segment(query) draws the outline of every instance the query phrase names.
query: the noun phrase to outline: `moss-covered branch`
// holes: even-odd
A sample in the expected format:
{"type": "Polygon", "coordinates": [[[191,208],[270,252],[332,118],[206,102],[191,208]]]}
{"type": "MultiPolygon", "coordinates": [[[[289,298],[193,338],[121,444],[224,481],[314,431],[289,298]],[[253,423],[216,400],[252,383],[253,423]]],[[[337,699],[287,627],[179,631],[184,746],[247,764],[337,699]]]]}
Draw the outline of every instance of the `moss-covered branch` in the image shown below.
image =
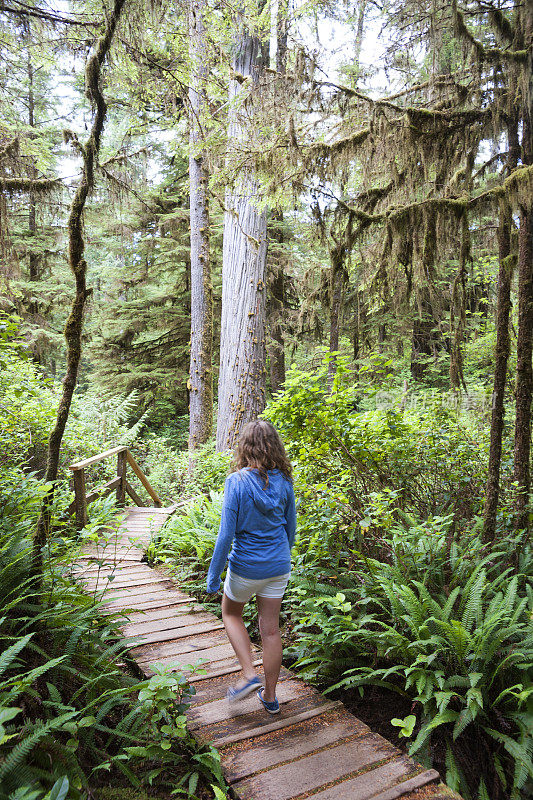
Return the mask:
{"type": "MultiPolygon", "coordinates": [[[[498,48],[487,48],[480,42],[475,37],[471,32],[465,22],[464,17],[457,4],[457,0],[453,0],[452,6],[455,26],[457,36],[470,44],[474,50],[479,61],[489,61],[493,62],[506,61],[525,64],[528,60],[528,53],[527,49],[514,50],[498,48]]],[[[512,32],[512,28],[506,27],[502,20],[505,19],[500,11],[498,20],[507,32],[512,32]]]]}
{"type": "Polygon", "coordinates": [[[43,195],[48,193],[53,190],[58,188],[61,183],[59,179],[33,179],[35,180],[20,178],[0,178],[0,191],[4,191],[8,193],[25,192],[31,192],[35,195],[43,195]]]}

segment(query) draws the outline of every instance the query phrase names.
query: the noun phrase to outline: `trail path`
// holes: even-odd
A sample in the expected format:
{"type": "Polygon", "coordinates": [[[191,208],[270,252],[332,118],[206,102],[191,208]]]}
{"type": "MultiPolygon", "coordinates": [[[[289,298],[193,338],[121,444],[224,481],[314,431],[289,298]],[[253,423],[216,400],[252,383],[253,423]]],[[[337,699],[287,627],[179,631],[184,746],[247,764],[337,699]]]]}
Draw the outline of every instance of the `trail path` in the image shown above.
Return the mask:
{"type": "MultiPolygon", "coordinates": [[[[224,773],[236,796],[242,800],[360,800],[448,800],[459,797],[442,784],[436,771],[424,769],[346,710],[341,702],[328,699],[283,668],[277,692],[282,712],[274,718],[265,713],[254,693],[233,709],[229,707],[224,697],[239,668],[221,621],[180,590],[163,570],[151,568],[141,560],[150,539],[163,525],[173,509],[129,508],[117,534],[85,550],[76,569],[77,576],[91,592],[104,592],[105,607],[111,611],[128,609],[123,628],[124,636],[139,636],[139,642],[132,645],[131,654],[146,676],[152,676],[154,664],[175,664],[177,668],[205,659],[206,675],[193,675],[196,693],[187,715],[189,729],[200,742],[211,741],[220,752],[224,773]]],[[[261,655],[254,647],[259,676],[261,672],[261,655]]]]}

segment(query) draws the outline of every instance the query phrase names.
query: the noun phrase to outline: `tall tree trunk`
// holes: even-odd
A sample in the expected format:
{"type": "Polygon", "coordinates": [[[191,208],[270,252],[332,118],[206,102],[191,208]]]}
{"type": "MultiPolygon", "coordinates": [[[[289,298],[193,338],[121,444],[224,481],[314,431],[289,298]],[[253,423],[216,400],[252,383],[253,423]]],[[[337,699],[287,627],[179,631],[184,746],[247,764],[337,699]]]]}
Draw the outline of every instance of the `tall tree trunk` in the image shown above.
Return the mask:
{"type": "Polygon", "coordinates": [[[364,23],[366,10],[367,0],[360,0],[355,39],[354,46],[354,59],[353,59],[356,70],[356,77],[355,84],[357,85],[359,79],[360,61],[363,39],[364,23]]]}
{"type": "Polygon", "coordinates": [[[506,204],[502,203],[500,209],[500,215],[498,233],[499,257],[499,265],[496,322],[496,341],[495,364],[492,400],[492,410],[488,472],[484,513],[484,538],[486,542],[494,540],[496,525],[496,515],[499,496],[502,441],[505,408],[504,403],[507,367],[510,348],[509,329],[510,302],[512,274],[511,239],[511,214],[506,204]]]}
{"type": "Polygon", "coordinates": [[[288,0],[278,0],[277,16],[276,23],[276,37],[277,41],[276,58],[276,62],[275,67],[278,72],[285,73],[286,69],[288,38],[288,0]]]}
{"type": "MultiPolygon", "coordinates": [[[[331,269],[329,293],[330,303],[330,325],[329,348],[330,355],[338,351],[339,347],[340,332],[342,324],[342,320],[343,304],[346,280],[346,272],[344,264],[345,248],[342,242],[330,248],[331,269]]],[[[330,358],[328,372],[328,382],[330,387],[336,372],[337,364],[336,358],[334,356],[330,358]]]]}
{"type": "Polygon", "coordinates": [[[272,222],[270,230],[270,240],[273,244],[270,250],[268,284],[267,316],[268,338],[267,345],[270,380],[270,389],[273,394],[277,392],[285,381],[285,361],[282,317],[285,304],[285,259],[282,248],[283,242],[283,232],[281,226],[283,222],[283,215],[281,211],[272,213],[272,222]]]}
{"type": "Polygon", "coordinates": [[[428,357],[433,354],[433,330],[435,323],[429,299],[429,293],[424,291],[425,296],[421,301],[420,315],[414,318],[412,332],[412,344],[410,370],[414,380],[423,380],[427,369],[427,365],[428,357]]]}
{"type": "Polygon", "coordinates": [[[515,528],[528,530],[529,524],[528,516],[530,477],[531,407],[533,384],[532,361],[533,311],[533,206],[528,208],[522,208],[520,214],[520,226],[518,252],[518,325],[517,348],[516,401],[516,413],[514,455],[514,480],[518,485],[515,528]]]}
{"type": "Polygon", "coordinates": [[[355,292],[354,313],[352,329],[353,345],[353,356],[354,362],[357,362],[360,352],[360,327],[361,329],[360,320],[360,294],[358,290],[355,292]]]}
{"type": "Polygon", "coordinates": [[[85,69],[86,94],[94,111],[93,122],[88,140],[83,146],[71,132],[67,137],[74,142],[76,151],[83,156],[82,177],[71,204],[68,223],[69,241],[69,265],[75,279],[75,296],[65,328],[65,336],[67,348],[66,358],[67,364],[62,393],[58,407],[55,426],[49,437],[45,480],[53,485],[45,498],[34,537],[33,558],[35,571],[42,571],[42,551],[48,537],[54,488],[58,473],[60,448],[76,384],[80,358],[84,308],[90,292],[86,287],[87,264],[84,258],[83,215],[86,200],[94,185],[94,175],[107,108],[100,86],[100,72],[111,45],[116,26],[126,0],[115,0],[112,10],[107,17],[105,31],[98,41],[85,69]]]}
{"type": "MultiPolygon", "coordinates": [[[[502,443],[505,408],[505,384],[510,350],[509,323],[511,303],[511,286],[515,257],[511,253],[511,240],[512,218],[511,211],[507,204],[502,201],[500,205],[498,234],[499,264],[496,323],[496,336],[495,369],[494,373],[489,457],[484,514],[484,539],[487,543],[495,538],[497,508],[499,499],[502,443]]],[[[520,154],[520,146],[518,132],[518,117],[515,113],[508,126],[508,147],[507,170],[511,173],[516,167],[520,154]]]]}
{"type": "MultiPolygon", "coordinates": [[[[267,271],[267,287],[268,291],[266,315],[267,325],[267,348],[270,383],[271,394],[278,392],[285,380],[285,355],[283,326],[282,322],[285,305],[285,272],[286,260],[283,248],[284,239],[283,224],[283,213],[280,209],[272,211],[269,229],[269,239],[272,243],[267,271]]],[[[288,27],[288,0],[278,0],[276,8],[273,4],[274,23],[276,35],[276,52],[270,54],[270,67],[282,74],[286,74],[288,27]]]]}
{"type": "MultiPolygon", "coordinates": [[[[227,190],[224,222],[220,362],[218,395],[217,450],[225,450],[234,447],[243,424],[257,417],[264,410],[266,381],[265,354],[265,326],[266,306],[265,275],[267,248],[267,210],[259,207],[262,198],[260,185],[252,165],[245,165],[236,177],[234,187],[227,190]]],[[[235,147],[242,143],[247,134],[238,104],[238,94],[251,91],[245,78],[252,78],[254,98],[248,97],[245,103],[250,117],[249,103],[256,103],[264,57],[259,39],[246,30],[241,33],[233,68],[239,79],[231,81],[229,96],[232,116],[228,133],[229,147],[235,147]]]]}
{"type": "MultiPolygon", "coordinates": [[[[533,199],[529,198],[520,208],[520,225],[518,251],[518,315],[515,436],[514,449],[514,480],[518,485],[515,525],[516,529],[529,529],[530,454],[531,436],[531,407],[533,387],[532,356],[533,322],[533,199]]],[[[528,60],[524,72],[523,101],[522,160],[525,165],[533,165],[533,7],[530,1],[520,9],[521,28],[523,43],[528,53],[528,60]]]]}
{"type": "Polygon", "coordinates": [[[212,431],[213,417],[213,383],[212,360],[213,336],[213,308],[209,245],[208,169],[203,143],[202,120],[204,116],[206,84],[209,70],[203,18],[205,0],[189,0],[189,51],[191,68],[189,93],[190,139],[189,171],[190,189],[191,297],[191,329],[189,449],[193,450],[207,441],[212,431]]]}
{"type": "MultiPolygon", "coordinates": [[[[28,225],[28,230],[30,235],[29,244],[29,276],[30,282],[37,282],[39,278],[39,257],[34,248],[35,236],[37,231],[36,216],[36,199],[35,192],[30,189],[29,194],[28,225]]],[[[31,129],[35,128],[35,106],[34,83],[34,71],[31,50],[31,28],[30,17],[24,19],[24,34],[26,42],[27,51],[28,107],[28,125],[31,129]]],[[[37,180],[37,171],[33,157],[30,161],[29,174],[31,180],[37,180]]],[[[38,312],[38,302],[34,295],[29,305],[30,313],[35,316],[38,312]]],[[[34,361],[40,362],[39,357],[34,353],[34,361]]],[[[32,293],[36,295],[37,289],[32,293]]]]}

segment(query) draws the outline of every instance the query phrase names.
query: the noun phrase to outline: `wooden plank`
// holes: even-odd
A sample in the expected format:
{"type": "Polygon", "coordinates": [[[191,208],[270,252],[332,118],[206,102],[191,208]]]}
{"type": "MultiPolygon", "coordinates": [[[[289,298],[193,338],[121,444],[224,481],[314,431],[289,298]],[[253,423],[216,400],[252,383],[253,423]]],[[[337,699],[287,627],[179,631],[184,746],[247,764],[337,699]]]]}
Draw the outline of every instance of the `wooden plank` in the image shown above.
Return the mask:
{"type": "MultiPolygon", "coordinates": [[[[231,705],[223,698],[199,705],[193,705],[187,710],[188,726],[191,731],[204,726],[218,723],[224,720],[232,720],[239,716],[251,713],[262,708],[255,691],[238,703],[231,705]]],[[[311,701],[315,700],[319,704],[322,698],[318,693],[309,686],[298,680],[288,679],[278,684],[277,689],[278,701],[282,707],[289,702],[305,696],[311,701]]]]}
{"type": "Polygon", "coordinates": [[[124,628],[124,634],[129,635],[139,633],[147,634],[158,633],[165,631],[176,630],[201,623],[222,624],[213,614],[201,613],[177,613],[163,618],[145,621],[143,618],[139,621],[128,623],[124,628]]]}
{"type": "MultiPolygon", "coordinates": [[[[127,562],[128,563],[118,566],[114,563],[106,563],[101,566],[95,565],[80,565],[80,567],[74,569],[74,576],[79,577],[95,578],[98,576],[107,578],[112,575],[119,577],[123,581],[129,580],[127,578],[139,579],[147,575],[153,576],[155,572],[143,563],[127,562]]],[[[155,575],[161,577],[167,577],[156,572],[155,575]]]]}
{"type": "Polygon", "coordinates": [[[178,664],[187,664],[198,663],[199,659],[204,659],[208,662],[216,662],[231,656],[234,652],[232,647],[229,643],[217,644],[210,647],[199,649],[182,649],[183,642],[176,642],[175,647],[164,645],[160,647],[143,650],[143,652],[132,653],[134,658],[139,664],[148,663],[165,663],[172,662],[178,664]],[[164,650],[164,654],[160,651],[164,650]]]}
{"type": "Polygon", "coordinates": [[[89,547],[84,550],[84,558],[96,558],[107,560],[109,567],[117,557],[124,557],[134,555],[140,563],[144,555],[144,551],[129,541],[117,543],[111,542],[108,544],[102,544],[97,547],[89,547]]]}
{"type": "Polygon", "coordinates": [[[184,602],[171,607],[164,607],[145,610],[139,609],[133,610],[129,616],[132,624],[147,623],[162,621],[169,619],[180,619],[182,614],[184,616],[191,614],[199,616],[205,613],[203,607],[197,604],[190,608],[184,602]]]}
{"type": "Polygon", "coordinates": [[[168,516],[170,512],[166,509],[161,507],[149,506],[144,505],[142,506],[138,506],[133,509],[128,509],[127,514],[126,521],[133,521],[138,522],[144,520],[148,517],[160,521],[165,520],[168,516]]]}
{"type": "MultiPolygon", "coordinates": [[[[117,569],[121,569],[133,566],[136,566],[140,564],[140,558],[135,557],[133,554],[129,556],[121,556],[113,560],[106,558],[102,559],[97,556],[91,556],[86,558],[87,568],[93,567],[96,569],[102,560],[106,566],[113,565],[117,569]]],[[[81,564],[82,559],[78,559],[78,564],[81,564]]]]}
{"type": "Polygon", "coordinates": [[[125,504],[126,476],[127,459],[125,451],[122,451],[117,454],[117,469],[116,473],[118,478],[118,484],[116,494],[116,502],[119,507],[123,507],[125,504]]]}
{"type": "Polygon", "coordinates": [[[157,575],[143,577],[139,576],[129,581],[127,579],[119,580],[113,578],[113,576],[99,576],[97,577],[85,576],[84,581],[87,585],[98,586],[108,592],[115,591],[121,591],[127,589],[137,589],[142,590],[142,593],[149,593],[153,587],[170,588],[175,588],[175,584],[170,579],[161,577],[157,575]]]}
{"type": "Polygon", "coordinates": [[[117,569],[110,565],[105,564],[100,568],[95,567],[90,574],[85,573],[85,577],[94,581],[95,579],[110,581],[116,585],[120,585],[129,586],[131,581],[142,581],[153,582],[163,580],[172,580],[169,575],[160,573],[150,569],[143,561],[127,569],[117,569]]]}
{"type": "MultiPolygon", "coordinates": [[[[390,761],[385,764],[351,778],[346,779],[341,783],[337,783],[313,795],[313,800],[359,800],[374,800],[387,791],[413,777],[414,766],[411,760],[404,757],[390,761]]],[[[267,792],[259,800],[266,800],[272,796],[267,792]]],[[[244,785],[242,789],[243,795],[246,790],[244,785]]],[[[241,789],[237,788],[237,792],[241,793],[241,789]]],[[[240,788],[240,783],[235,785],[240,788]]]]}
{"type": "Polygon", "coordinates": [[[222,622],[217,622],[216,624],[210,621],[194,624],[190,624],[186,626],[164,630],[155,631],[151,633],[144,633],[136,631],[130,631],[128,634],[124,629],[124,635],[129,636],[141,636],[140,644],[144,645],[160,643],[188,638],[199,634],[212,633],[223,630],[224,626],[222,622]]]}
{"type": "MultiPolygon", "coordinates": [[[[195,683],[200,681],[204,681],[209,678],[216,678],[218,677],[241,672],[241,667],[236,658],[231,659],[227,659],[224,661],[217,662],[212,665],[206,665],[205,671],[205,675],[193,675],[188,679],[190,683],[195,683]]],[[[257,659],[252,661],[252,666],[260,666],[262,663],[262,659],[257,659]]]]}
{"type": "Polygon", "coordinates": [[[263,770],[311,753],[336,743],[355,737],[367,736],[371,733],[369,727],[341,708],[333,710],[295,724],[289,728],[276,730],[257,739],[253,747],[242,748],[229,745],[221,755],[225,778],[231,783],[241,780],[263,770]]]}
{"type": "Polygon", "coordinates": [[[377,795],[372,795],[371,800],[396,800],[401,797],[431,783],[437,782],[440,778],[438,771],[431,769],[418,774],[418,775],[391,788],[377,795]]]}
{"type": "MultiPolygon", "coordinates": [[[[143,660],[156,654],[162,657],[171,656],[182,653],[194,653],[229,644],[222,623],[218,623],[219,627],[213,631],[208,630],[191,635],[186,632],[191,628],[196,628],[196,625],[177,630],[168,632],[171,637],[164,642],[146,643],[138,647],[138,652],[131,653],[136,659],[140,658],[143,660]]],[[[200,624],[212,626],[212,622],[200,624]]]]}
{"type": "Polygon", "coordinates": [[[75,504],[76,524],[76,528],[80,530],[87,525],[87,508],[86,497],[85,474],[83,468],[74,473],[73,477],[75,497],[74,506],[75,504]]]}
{"type": "MultiPolygon", "coordinates": [[[[211,677],[205,678],[195,686],[196,692],[192,699],[192,702],[194,706],[215,700],[218,700],[225,697],[228,688],[236,684],[236,678],[234,674],[227,674],[216,678],[211,677]]],[[[281,667],[279,679],[281,681],[295,678],[295,675],[285,668],[281,667]]],[[[264,681],[264,673],[261,663],[256,671],[259,680],[264,681]]]]}
{"type": "Polygon", "coordinates": [[[130,592],[127,587],[119,587],[116,592],[107,591],[106,594],[110,602],[114,602],[118,601],[125,602],[134,598],[141,603],[144,599],[148,602],[155,600],[166,600],[168,594],[168,600],[190,600],[192,603],[192,599],[178,591],[174,586],[159,588],[152,588],[148,587],[148,591],[143,590],[147,587],[139,586],[141,587],[132,587],[130,592]]]}
{"type": "Polygon", "coordinates": [[[156,505],[160,507],[163,505],[161,500],[151,485],[139,466],[136,461],[128,450],[127,455],[128,462],[136,475],[141,482],[156,505]]]}
{"type": "Polygon", "coordinates": [[[343,705],[340,701],[325,701],[320,705],[309,708],[304,698],[291,702],[274,720],[262,709],[242,717],[238,717],[231,721],[208,726],[195,730],[195,737],[203,742],[212,741],[217,748],[221,748],[233,743],[254,738],[269,732],[287,727],[307,719],[320,715],[325,712],[343,705]]]}
{"type": "Polygon", "coordinates": [[[121,568],[131,566],[137,566],[142,563],[141,560],[143,555],[141,550],[138,554],[134,551],[130,550],[128,553],[112,555],[110,554],[106,556],[99,554],[88,555],[84,558],[78,558],[78,563],[82,563],[82,560],[86,561],[88,565],[93,565],[96,569],[101,564],[110,567],[121,568]]]}
{"type": "Polygon", "coordinates": [[[120,477],[116,477],[101,486],[96,488],[86,496],[86,503],[88,504],[101,497],[105,497],[111,493],[116,487],[120,485],[120,477]]]}
{"type": "Polygon", "coordinates": [[[196,602],[191,598],[177,598],[173,596],[168,596],[167,592],[165,597],[161,598],[160,597],[150,600],[143,598],[128,602],[121,600],[104,601],[103,608],[127,610],[131,609],[133,612],[146,611],[153,609],[163,609],[167,610],[174,607],[187,605],[196,602]]]}
{"type": "Polygon", "coordinates": [[[87,459],[83,461],[75,463],[69,467],[71,470],[76,471],[81,470],[90,465],[98,462],[106,458],[122,451],[128,450],[126,446],[119,446],[103,452],[87,459]]]}
{"type": "Polygon", "coordinates": [[[142,500],[131,485],[127,479],[125,479],[125,491],[129,496],[130,498],[134,500],[137,505],[143,507],[145,505],[142,500]]]}
{"type": "Polygon", "coordinates": [[[252,797],[258,800],[289,800],[335,781],[336,800],[340,797],[346,797],[343,791],[339,791],[338,783],[340,778],[383,761],[399,751],[380,737],[377,743],[369,736],[325,749],[313,754],[302,757],[289,763],[274,767],[267,771],[243,780],[234,785],[235,790],[241,797],[252,797]]]}

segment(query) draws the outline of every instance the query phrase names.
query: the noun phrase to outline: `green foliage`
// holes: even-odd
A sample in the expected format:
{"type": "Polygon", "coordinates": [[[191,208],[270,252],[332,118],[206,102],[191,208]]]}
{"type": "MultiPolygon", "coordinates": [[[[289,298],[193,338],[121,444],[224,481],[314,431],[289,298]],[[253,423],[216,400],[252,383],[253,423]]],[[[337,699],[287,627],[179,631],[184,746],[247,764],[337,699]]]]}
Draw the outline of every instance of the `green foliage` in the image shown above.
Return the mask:
{"type": "Polygon", "coordinates": [[[14,466],[25,462],[35,468],[39,464],[54,417],[54,396],[48,383],[42,384],[34,364],[28,359],[27,350],[20,336],[20,320],[16,317],[0,312],[0,414],[3,422],[0,428],[0,447],[4,464],[14,466]]]}
{"type": "MultiPolygon", "coordinates": [[[[271,402],[265,414],[278,428],[287,443],[290,454],[298,462],[298,474],[305,486],[305,504],[333,489],[337,510],[352,535],[358,522],[364,519],[361,497],[371,497],[373,491],[393,497],[398,508],[413,510],[422,517],[459,506],[461,515],[469,517],[479,508],[479,498],[484,482],[483,450],[478,435],[439,397],[422,396],[420,405],[403,408],[401,399],[376,386],[359,386],[341,359],[331,393],[327,388],[328,360],[314,373],[293,369],[288,374],[284,390],[271,402]],[[373,395],[375,399],[374,409],[363,412],[353,411],[365,396],[367,404],[373,395]]],[[[386,523],[377,514],[377,525],[363,526],[369,533],[378,534],[386,523]]]]}
{"type": "Polygon", "coordinates": [[[208,499],[200,496],[189,503],[185,514],[174,514],[166,524],[156,541],[152,541],[147,551],[147,556],[153,558],[156,554],[159,561],[174,561],[184,574],[189,577],[200,569],[204,569],[211,557],[218,531],[220,521],[222,504],[222,494],[211,491],[208,499]]]}
{"type": "MultiPolygon", "coordinates": [[[[211,748],[200,748],[186,732],[184,712],[194,691],[182,674],[163,669],[150,680],[140,681],[128,670],[129,659],[115,617],[101,615],[98,600],[81,591],[71,578],[71,566],[77,555],[67,537],[56,535],[48,543],[43,586],[33,574],[30,537],[47,486],[14,470],[0,473],[0,684],[0,800],[16,797],[26,800],[78,800],[102,780],[139,787],[181,788],[193,798],[196,789],[214,783],[224,786],[216,753],[211,748]]],[[[110,511],[102,505],[101,515],[85,533],[82,542],[93,537],[110,511]]]]}

